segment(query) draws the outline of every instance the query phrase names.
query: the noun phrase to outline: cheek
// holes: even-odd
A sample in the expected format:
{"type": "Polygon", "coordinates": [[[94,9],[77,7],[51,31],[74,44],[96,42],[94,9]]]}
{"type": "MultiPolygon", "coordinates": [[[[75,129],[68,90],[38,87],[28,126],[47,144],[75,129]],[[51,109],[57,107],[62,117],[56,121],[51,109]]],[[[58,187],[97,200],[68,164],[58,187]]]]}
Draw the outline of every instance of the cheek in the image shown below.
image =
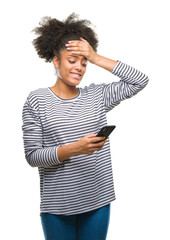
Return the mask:
{"type": "Polygon", "coordinates": [[[66,65],[64,65],[60,67],[60,73],[63,73],[61,74],[66,75],[71,71],[71,67],[66,65]]]}

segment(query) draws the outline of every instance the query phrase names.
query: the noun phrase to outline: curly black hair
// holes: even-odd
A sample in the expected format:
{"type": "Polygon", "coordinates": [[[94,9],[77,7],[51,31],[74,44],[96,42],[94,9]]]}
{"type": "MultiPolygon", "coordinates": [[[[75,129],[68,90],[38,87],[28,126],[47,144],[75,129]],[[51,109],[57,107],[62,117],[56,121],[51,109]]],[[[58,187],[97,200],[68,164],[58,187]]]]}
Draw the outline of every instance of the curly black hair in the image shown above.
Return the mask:
{"type": "Polygon", "coordinates": [[[33,44],[40,58],[44,58],[46,62],[50,62],[52,61],[54,56],[57,56],[60,60],[60,51],[65,48],[65,44],[70,40],[80,40],[80,37],[82,37],[86,40],[87,40],[94,50],[96,52],[97,52],[98,40],[98,38],[95,32],[95,31],[89,26],[93,24],[88,20],[87,19],[81,20],[79,20],[78,15],[73,12],[73,13],[69,15],[65,21],[60,21],[54,18],[49,17],[47,16],[42,18],[39,23],[40,27],[35,27],[32,31],[39,35],[37,38],[32,41],[33,44]]]}

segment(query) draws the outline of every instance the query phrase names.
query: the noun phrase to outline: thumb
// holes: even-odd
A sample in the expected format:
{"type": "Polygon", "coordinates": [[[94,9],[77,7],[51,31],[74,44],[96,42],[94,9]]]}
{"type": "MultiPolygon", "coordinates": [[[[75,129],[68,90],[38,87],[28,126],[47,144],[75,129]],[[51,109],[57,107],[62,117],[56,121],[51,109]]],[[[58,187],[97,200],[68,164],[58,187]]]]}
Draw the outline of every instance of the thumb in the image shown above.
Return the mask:
{"type": "Polygon", "coordinates": [[[81,40],[87,42],[84,38],[80,37],[81,40]]]}
{"type": "Polygon", "coordinates": [[[91,134],[89,134],[88,137],[95,137],[97,135],[93,133],[91,134]]]}

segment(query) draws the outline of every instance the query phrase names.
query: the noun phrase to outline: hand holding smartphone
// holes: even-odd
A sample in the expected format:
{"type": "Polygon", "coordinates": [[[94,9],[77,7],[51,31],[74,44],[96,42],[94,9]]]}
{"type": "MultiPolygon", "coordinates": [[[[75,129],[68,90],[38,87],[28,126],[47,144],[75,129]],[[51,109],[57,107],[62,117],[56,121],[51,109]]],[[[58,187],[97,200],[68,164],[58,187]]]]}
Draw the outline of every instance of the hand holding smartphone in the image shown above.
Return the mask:
{"type": "MultiPolygon", "coordinates": [[[[108,137],[111,133],[116,127],[115,125],[108,125],[101,128],[101,129],[95,137],[102,137],[102,136],[106,138],[104,140],[108,138],[108,137]]],[[[99,141],[95,143],[101,142],[102,141],[99,141]]]]}
{"type": "Polygon", "coordinates": [[[75,144],[76,144],[76,148],[77,154],[75,155],[86,154],[91,154],[95,151],[102,149],[102,148],[105,143],[106,138],[108,137],[115,128],[117,126],[112,125],[109,125],[102,127],[100,131],[97,134],[97,135],[93,133],[86,135],[78,140],[75,144]],[[98,141],[98,139],[102,139],[103,136],[104,138],[105,139],[98,141]],[[100,142],[104,142],[103,143],[97,144],[95,144],[100,142]],[[95,142],[96,140],[96,136],[97,138],[97,142],[95,142]]]}

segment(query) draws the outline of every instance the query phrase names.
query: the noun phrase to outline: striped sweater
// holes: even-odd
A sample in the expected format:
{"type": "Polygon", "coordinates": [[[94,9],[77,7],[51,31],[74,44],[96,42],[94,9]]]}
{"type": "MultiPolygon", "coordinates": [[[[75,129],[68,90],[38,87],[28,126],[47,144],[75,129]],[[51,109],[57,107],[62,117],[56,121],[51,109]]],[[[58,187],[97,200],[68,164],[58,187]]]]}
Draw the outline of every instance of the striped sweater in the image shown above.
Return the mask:
{"type": "Polygon", "coordinates": [[[49,87],[45,88],[40,88],[30,92],[23,106],[22,118],[23,122],[22,126],[25,157],[29,165],[33,167],[38,167],[40,179],[40,214],[45,212],[53,214],[68,215],[79,214],[99,208],[107,204],[116,199],[114,186],[109,137],[102,149],[95,151],[91,155],[85,154],[74,156],[60,162],[57,155],[57,150],[60,146],[73,143],[77,141],[84,136],[93,133],[97,134],[101,128],[107,124],[106,114],[122,101],[135,95],[147,85],[148,81],[148,76],[136,69],[118,60],[118,62],[111,73],[121,78],[118,82],[95,84],[94,83],[79,89],[79,93],[76,97],[69,99],[63,99],[53,93],[49,87]]]}

